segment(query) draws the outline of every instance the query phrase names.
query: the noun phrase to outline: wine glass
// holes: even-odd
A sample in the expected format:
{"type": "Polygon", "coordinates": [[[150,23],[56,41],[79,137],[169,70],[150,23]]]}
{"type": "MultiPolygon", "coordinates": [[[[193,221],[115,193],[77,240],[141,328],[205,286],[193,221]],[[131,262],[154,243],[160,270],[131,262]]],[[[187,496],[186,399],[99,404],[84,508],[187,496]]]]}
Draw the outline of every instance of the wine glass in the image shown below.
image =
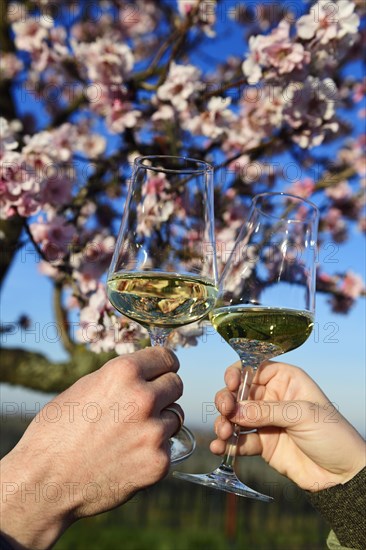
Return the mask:
{"type": "MultiPolygon", "coordinates": [[[[237,395],[237,402],[249,399],[250,387],[256,371],[262,362],[301,346],[309,336],[313,328],[315,305],[315,266],[318,213],[317,207],[307,200],[283,193],[264,193],[254,197],[247,221],[242,228],[219,282],[219,292],[216,305],[210,316],[211,323],[224,339],[238,354],[242,365],[241,383],[237,395]]],[[[234,466],[239,435],[244,433],[238,425],[234,425],[233,435],[228,442],[222,463],[215,471],[206,474],[174,473],[179,478],[246,497],[269,502],[272,498],[248,487],[236,477],[234,466]]]]}
{"type": "MultiPolygon", "coordinates": [[[[108,274],[107,289],[109,300],[118,311],[147,328],[152,346],[164,346],[172,330],[204,318],[214,306],[217,294],[217,277],[214,235],[213,194],[213,169],[207,162],[184,157],[162,156],[142,156],[135,160],[132,178],[128,192],[116,246],[108,274]]],[[[171,440],[171,463],[177,463],[191,455],[195,447],[194,435],[184,426],[171,440]]]]}

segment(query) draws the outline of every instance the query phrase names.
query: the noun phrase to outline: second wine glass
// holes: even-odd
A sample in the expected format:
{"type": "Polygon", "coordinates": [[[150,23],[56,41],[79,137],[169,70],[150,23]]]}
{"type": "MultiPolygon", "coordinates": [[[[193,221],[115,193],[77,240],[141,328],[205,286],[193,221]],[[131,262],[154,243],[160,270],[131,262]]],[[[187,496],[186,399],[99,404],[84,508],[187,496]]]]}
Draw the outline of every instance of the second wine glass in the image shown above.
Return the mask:
{"type": "MultiPolygon", "coordinates": [[[[264,361],[299,347],[306,341],[312,331],[315,306],[315,268],[318,210],[311,202],[283,193],[264,193],[254,197],[248,219],[240,233],[220,279],[217,303],[210,316],[211,321],[217,331],[239,356],[242,367],[241,383],[237,396],[237,402],[249,399],[250,388],[257,369],[264,361]]],[[[225,455],[220,466],[209,474],[191,474],[183,472],[174,472],[175,477],[242,496],[269,502],[272,498],[248,487],[237,478],[234,467],[239,437],[242,433],[240,426],[235,424],[233,434],[227,445],[225,455]]]]}
{"type": "MultiPolygon", "coordinates": [[[[126,316],[144,326],[148,332],[153,346],[164,346],[171,331],[204,318],[214,306],[217,294],[217,280],[214,235],[213,192],[213,169],[207,162],[184,157],[164,156],[145,156],[136,159],[117,242],[108,276],[107,287],[109,299],[115,308],[126,316]]],[[[194,451],[195,439],[187,428],[183,427],[171,441],[171,462],[176,463],[188,457],[194,451]]]]}

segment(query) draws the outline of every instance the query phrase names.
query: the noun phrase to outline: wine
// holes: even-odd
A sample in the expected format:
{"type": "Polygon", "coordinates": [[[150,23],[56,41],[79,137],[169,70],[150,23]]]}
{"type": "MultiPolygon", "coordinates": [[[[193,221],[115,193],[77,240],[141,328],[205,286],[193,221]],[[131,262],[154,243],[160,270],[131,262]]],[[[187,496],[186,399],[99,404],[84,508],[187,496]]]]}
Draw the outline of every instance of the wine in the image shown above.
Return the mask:
{"type": "Polygon", "coordinates": [[[276,347],[280,352],[275,354],[284,353],[300,346],[308,339],[313,327],[313,315],[307,311],[278,308],[255,306],[247,306],[237,305],[218,308],[213,311],[210,316],[211,322],[219,334],[230,344],[230,340],[235,339],[236,343],[244,343],[248,341],[265,342],[276,347]]]}
{"type": "Polygon", "coordinates": [[[215,303],[217,293],[217,289],[213,282],[199,277],[178,275],[173,273],[151,272],[118,273],[107,281],[107,288],[109,299],[116,309],[128,317],[144,325],[172,328],[185,325],[196,321],[202,318],[211,310],[215,303]]]}

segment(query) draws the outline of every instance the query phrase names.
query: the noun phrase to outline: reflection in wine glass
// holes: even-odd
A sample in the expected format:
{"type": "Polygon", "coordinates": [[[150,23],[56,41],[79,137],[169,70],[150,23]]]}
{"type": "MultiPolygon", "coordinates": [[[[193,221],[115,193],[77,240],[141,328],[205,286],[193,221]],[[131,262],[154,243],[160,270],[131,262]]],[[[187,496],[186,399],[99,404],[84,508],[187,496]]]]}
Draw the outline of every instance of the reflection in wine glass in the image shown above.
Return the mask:
{"type": "MultiPolygon", "coordinates": [[[[217,294],[217,278],[214,238],[213,195],[213,168],[205,162],[184,157],[158,156],[136,158],[118,238],[108,275],[107,287],[109,299],[115,308],[126,316],[142,325],[148,330],[152,345],[164,346],[171,331],[204,318],[214,306],[217,294]]],[[[178,462],[189,456],[194,451],[195,439],[187,428],[183,427],[171,441],[171,462],[178,462]]]]}
{"type": "MultiPolygon", "coordinates": [[[[315,306],[315,266],[318,210],[311,202],[283,193],[264,193],[254,197],[248,219],[241,231],[220,279],[217,303],[209,317],[216,330],[239,355],[242,366],[242,380],[237,396],[238,402],[249,399],[250,387],[256,371],[262,362],[301,346],[309,336],[313,326],[315,306]]],[[[237,478],[234,468],[238,440],[241,428],[235,424],[233,434],[228,443],[222,463],[216,470],[207,474],[194,474],[174,472],[176,477],[239,495],[268,502],[273,499],[248,487],[237,478]]]]}

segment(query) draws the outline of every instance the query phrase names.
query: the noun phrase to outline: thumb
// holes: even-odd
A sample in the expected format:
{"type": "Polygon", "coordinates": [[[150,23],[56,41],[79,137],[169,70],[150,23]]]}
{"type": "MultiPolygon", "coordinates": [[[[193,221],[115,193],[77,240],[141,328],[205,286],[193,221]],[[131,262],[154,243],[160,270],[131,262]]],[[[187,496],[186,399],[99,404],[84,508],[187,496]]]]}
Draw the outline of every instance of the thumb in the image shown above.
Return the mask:
{"type": "Polygon", "coordinates": [[[231,422],[235,422],[241,426],[255,428],[270,426],[285,428],[296,425],[304,421],[309,419],[312,410],[310,402],[298,400],[294,401],[257,401],[250,400],[248,401],[240,401],[237,405],[234,415],[230,418],[231,422]]]}

